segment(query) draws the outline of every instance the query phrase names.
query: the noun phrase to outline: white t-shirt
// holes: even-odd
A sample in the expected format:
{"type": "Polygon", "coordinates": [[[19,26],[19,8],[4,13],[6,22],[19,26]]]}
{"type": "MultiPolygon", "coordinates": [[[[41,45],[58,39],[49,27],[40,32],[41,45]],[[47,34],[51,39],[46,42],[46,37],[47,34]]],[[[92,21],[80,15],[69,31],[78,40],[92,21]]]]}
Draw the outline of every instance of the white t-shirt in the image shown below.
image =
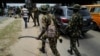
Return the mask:
{"type": "Polygon", "coordinates": [[[28,18],[28,14],[29,12],[27,8],[23,8],[22,11],[23,16],[24,18],[28,18]]]}

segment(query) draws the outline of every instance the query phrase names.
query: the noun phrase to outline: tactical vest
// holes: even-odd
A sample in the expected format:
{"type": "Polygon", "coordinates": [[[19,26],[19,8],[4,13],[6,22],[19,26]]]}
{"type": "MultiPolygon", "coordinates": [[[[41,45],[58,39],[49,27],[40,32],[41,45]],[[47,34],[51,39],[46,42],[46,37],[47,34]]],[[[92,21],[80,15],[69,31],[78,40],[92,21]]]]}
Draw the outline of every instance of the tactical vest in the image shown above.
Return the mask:
{"type": "Polygon", "coordinates": [[[49,25],[46,32],[45,31],[45,36],[49,37],[50,38],[54,38],[56,35],[56,28],[54,24],[54,22],[52,18],[52,15],[50,14],[46,15],[44,15],[42,22],[43,24],[44,22],[44,26],[45,26],[49,25]]]}
{"type": "Polygon", "coordinates": [[[79,28],[81,24],[79,23],[83,23],[80,21],[82,20],[80,15],[76,13],[76,14],[73,15],[71,19],[71,25],[72,29],[79,29],[79,28]]]}

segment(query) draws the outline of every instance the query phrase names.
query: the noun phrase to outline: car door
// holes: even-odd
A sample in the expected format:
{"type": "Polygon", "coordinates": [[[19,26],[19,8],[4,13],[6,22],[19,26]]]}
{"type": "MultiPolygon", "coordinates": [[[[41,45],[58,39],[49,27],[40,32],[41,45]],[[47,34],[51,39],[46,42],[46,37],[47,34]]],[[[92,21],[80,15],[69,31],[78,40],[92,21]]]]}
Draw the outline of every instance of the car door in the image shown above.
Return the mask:
{"type": "Polygon", "coordinates": [[[96,7],[94,11],[94,12],[91,13],[93,21],[97,24],[98,27],[100,27],[100,7],[96,7]]]}

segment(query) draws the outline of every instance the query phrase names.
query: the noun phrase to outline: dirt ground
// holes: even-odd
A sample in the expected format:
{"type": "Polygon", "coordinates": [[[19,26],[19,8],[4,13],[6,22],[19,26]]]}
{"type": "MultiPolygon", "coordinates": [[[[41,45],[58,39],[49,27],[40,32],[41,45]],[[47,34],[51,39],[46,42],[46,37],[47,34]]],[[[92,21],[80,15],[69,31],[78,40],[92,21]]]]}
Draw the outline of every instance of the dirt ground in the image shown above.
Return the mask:
{"type": "Polygon", "coordinates": [[[31,37],[37,37],[39,33],[39,27],[38,26],[34,27],[32,26],[34,25],[31,19],[29,23],[28,22],[28,27],[26,30],[24,27],[24,23],[22,18],[22,31],[20,32],[20,36],[18,36],[23,38],[18,39],[18,43],[17,41],[12,47],[11,45],[11,51],[13,55],[14,56],[40,56],[41,52],[40,53],[39,49],[41,46],[41,41],[39,40],[37,40],[34,38],[31,37]]]}

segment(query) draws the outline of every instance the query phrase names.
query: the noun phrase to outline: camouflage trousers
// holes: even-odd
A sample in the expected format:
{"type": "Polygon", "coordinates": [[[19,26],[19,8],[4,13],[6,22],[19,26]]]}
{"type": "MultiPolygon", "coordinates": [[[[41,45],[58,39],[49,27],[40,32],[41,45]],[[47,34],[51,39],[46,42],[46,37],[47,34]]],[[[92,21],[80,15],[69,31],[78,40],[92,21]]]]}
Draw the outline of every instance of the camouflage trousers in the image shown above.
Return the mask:
{"type": "Polygon", "coordinates": [[[37,22],[38,27],[40,25],[39,22],[39,18],[35,16],[33,20],[34,22],[34,24],[35,26],[37,22]]]}
{"type": "Polygon", "coordinates": [[[43,39],[42,43],[42,47],[46,48],[45,47],[45,43],[47,38],[49,41],[49,45],[52,51],[55,56],[60,56],[60,55],[57,49],[57,38],[48,38],[45,36],[43,36],[42,39],[43,39]]]}
{"type": "Polygon", "coordinates": [[[76,46],[76,40],[72,39],[70,39],[70,48],[73,53],[74,50],[75,54],[79,54],[79,52],[76,46]]]}
{"type": "Polygon", "coordinates": [[[75,53],[77,55],[81,54],[80,53],[77,48],[77,47],[75,46],[79,44],[78,40],[79,34],[79,32],[75,32],[71,34],[70,37],[70,51],[75,53]]]}

